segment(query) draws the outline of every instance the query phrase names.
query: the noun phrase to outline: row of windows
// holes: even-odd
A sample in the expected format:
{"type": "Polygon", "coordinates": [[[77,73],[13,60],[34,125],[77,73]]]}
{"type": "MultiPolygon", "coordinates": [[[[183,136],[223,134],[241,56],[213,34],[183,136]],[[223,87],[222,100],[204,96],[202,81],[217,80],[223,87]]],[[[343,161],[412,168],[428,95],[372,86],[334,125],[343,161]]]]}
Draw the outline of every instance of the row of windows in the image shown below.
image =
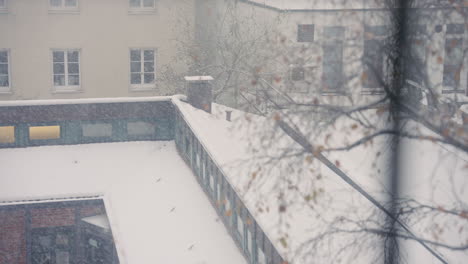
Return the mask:
{"type": "MultiPolygon", "coordinates": [[[[49,10],[52,11],[79,12],[79,0],[48,0],[49,4],[49,10]]],[[[129,0],[129,7],[130,11],[154,11],[156,5],[154,0],[129,0]]],[[[4,11],[4,12],[8,9],[8,5],[7,0],[0,0],[0,11],[4,11]]]]}
{"type": "MultiPolygon", "coordinates": [[[[54,49],[52,52],[52,72],[53,86],[55,92],[72,92],[81,90],[81,49],[54,49]]],[[[130,70],[129,74],[131,87],[136,90],[147,90],[156,88],[155,84],[156,76],[156,49],[130,49],[130,70]]],[[[11,92],[11,75],[10,66],[11,62],[9,50],[0,50],[0,93],[7,93],[11,92]]]]}
{"type": "MultiPolygon", "coordinates": [[[[37,126],[29,126],[27,131],[29,140],[35,141],[36,140],[56,140],[61,139],[63,135],[61,125],[39,125],[37,126]]],[[[113,127],[111,123],[85,123],[81,125],[81,133],[84,138],[109,138],[113,136],[113,127]]],[[[127,135],[131,137],[152,136],[156,134],[156,127],[154,123],[152,123],[141,121],[132,121],[127,123],[126,127],[127,129],[127,135]]],[[[0,126],[0,144],[15,144],[17,140],[16,137],[15,126],[0,126]]]]}
{"type": "Polygon", "coordinates": [[[262,231],[248,211],[244,206],[224,176],[214,163],[195,136],[190,130],[183,120],[179,112],[176,116],[176,144],[185,151],[185,157],[191,165],[196,176],[203,188],[216,206],[216,208],[228,227],[230,227],[235,240],[240,244],[243,251],[250,261],[249,263],[263,264],[272,263],[280,263],[280,257],[262,231]]]}

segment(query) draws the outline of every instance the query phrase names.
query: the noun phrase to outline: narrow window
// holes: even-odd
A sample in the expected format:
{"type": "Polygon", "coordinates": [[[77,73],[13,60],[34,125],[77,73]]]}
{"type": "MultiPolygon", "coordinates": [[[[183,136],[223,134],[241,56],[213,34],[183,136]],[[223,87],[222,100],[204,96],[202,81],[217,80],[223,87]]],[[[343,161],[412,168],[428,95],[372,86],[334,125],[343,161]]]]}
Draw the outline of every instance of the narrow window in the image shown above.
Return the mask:
{"type": "Polygon", "coordinates": [[[257,259],[257,263],[260,264],[267,264],[267,262],[265,254],[263,250],[260,247],[256,248],[258,249],[257,253],[258,253],[257,259]]]}
{"type": "Polygon", "coordinates": [[[0,129],[0,144],[7,144],[14,143],[15,141],[15,127],[13,126],[1,126],[0,129]]]}
{"type": "Polygon", "coordinates": [[[78,0],[49,0],[49,10],[52,11],[77,11],[78,9],[78,0]]]}
{"type": "Polygon", "coordinates": [[[8,11],[7,10],[7,0],[0,0],[0,13],[8,11]]]}
{"type": "Polygon", "coordinates": [[[5,50],[0,50],[0,93],[8,93],[11,91],[10,88],[10,82],[9,57],[9,51],[5,50]]]}
{"type": "Polygon", "coordinates": [[[465,30],[464,24],[448,24],[447,26],[445,44],[444,68],[443,71],[443,84],[444,88],[443,93],[463,93],[463,91],[460,87],[460,83],[461,71],[463,64],[463,46],[464,28],[465,30]]]}
{"type": "Polygon", "coordinates": [[[300,42],[313,42],[314,40],[314,25],[312,24],[300,24],[298,25],[297,36],[297,41],[300,42]]]}
{"type": "Polygon", "coordinates": [[[130,49],[130,74],[131,86],[133,90],[150,90],[155,88],[155,78],[156,72],[155,61],[155,57],[156,49],[130,49]]]}
{"type": "Polygon", "coordinates": [[[29,139],[32,140],[44,140],[59,139],[61,135],[61,133],[60,126],[56,125],[54,126],[37,126],[29,127],[29,139]]]}
{"type": "Polygon", "coordinates": [[[75,49],[68,50],[52,50],[53,64],[53,76],[54,90],[57,92],[71,92],[80,90],[80,51],[75,49]]]}
{"type": "Polygon", "coordinates": [[[345,27],[334,26],[330,27],[324,27],[324,35],[323,54],[322,77],[322,84],[323,82],[322,92],[329,93],[339,93],[343,92],[343,81],[344,77],[343,68],[343,46],[345,27]]]}
{"type": "Polygon", "coordinates": [[[155,10],[155,0],[129,0],[129,4],[130,10],[131,13],[146,12],[154,12],[155,10]]]}

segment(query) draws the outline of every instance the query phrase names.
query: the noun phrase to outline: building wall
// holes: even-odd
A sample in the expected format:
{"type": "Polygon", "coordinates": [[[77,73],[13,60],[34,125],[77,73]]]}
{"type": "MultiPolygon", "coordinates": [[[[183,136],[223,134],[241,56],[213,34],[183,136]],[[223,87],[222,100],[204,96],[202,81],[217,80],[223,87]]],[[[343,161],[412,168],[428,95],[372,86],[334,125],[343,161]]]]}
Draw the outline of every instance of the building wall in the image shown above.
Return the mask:
{"type": "Polygon", "coordinates": [[[164,81],[166,68],[170,67],[177,74],[186,70],[184,63],[175,61],[176,47],[175,39],[186,36],[180,32],[179,21],[182,17],[191,24],[194,16],[192,0],[156,0],[156,8],[154,12],[144,13],[129,12],[129,0],[78,0],[78,12],[50,12],[48,0],[10,0],[7,4],[7,11],[0,14],[0,49],[9,49],[10,56],[11,93],[0,94],[0,100],[27,99],[86,98],[162,95],[173,93],[175,88],[173,81],[164,81]],[[53,91],[52,63],[51,52],[52,48],[76,48],[81,50],[81,92],[71,93],[58,93],[53,91]],[[157,48],[156,63],[156,88],[150,91],[133,92],[130,88],[130,63],[129,48],[157,48]]]}

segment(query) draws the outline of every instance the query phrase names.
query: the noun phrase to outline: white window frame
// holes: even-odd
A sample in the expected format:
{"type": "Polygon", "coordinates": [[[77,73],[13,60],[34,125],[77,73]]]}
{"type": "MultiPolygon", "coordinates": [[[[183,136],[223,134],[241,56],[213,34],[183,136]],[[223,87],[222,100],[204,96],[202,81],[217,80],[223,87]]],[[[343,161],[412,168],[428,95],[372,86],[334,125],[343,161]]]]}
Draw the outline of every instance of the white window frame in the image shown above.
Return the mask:
{"type": "Polygon", "coordinates": [[[143,6],[144,0],[139,0],[139,7],[132,7],[130,1],[132,0],[128,0],[129,10],[129,14],[148,14],[155,13],[156,11],[156,0],[152,0],[153,2],[153,6],[151,7],[145,7],[143,6]]]}
{"type": "Polygon", "coordinates": [[[51,49],[50,55],[51,65],[51,70],[53,93],[71,93],[82,92],[82,66],[81,68],[82,61],[81,57],[82,53],[81,49],[77,48],[57,48],[55,49],[51,49]],[[78,51],[78,59],[79,81],[79,85],[68,85],[68,79],[69,75],[68,70],[68,59],[67,52],[70,51],[78,51]],[[64,63],[65,67],[64,69],[65,81],[65,85],[61,86],[56,86],[54,80],[54,66],[53,53],[55,52],[64,52],[64,63]]]}
{"type": "Polygon", "coordinates": [[[10,50],[8,49],[0,49],[1,52],[5,52],[7,53],[7,57],[8,63],[7,61],[8,79],[8,86],[0,86],[0,94],[8,94],[12,93],[11,86],[12,88],[11,77],[11,59],[10,50]]]}
{"type": "Polygon", "coordinates": [[[0,13],[8,13],[8,0],[4,0],[4,5],[0,5],[0,13]]]}
{"type": "MultiPolygon", "coordinates": [[[[158,58],[157,53],[158,49],[153,47],[133,47],[135,48],[130,48],[128,53],[129,55],[129,79],[130,91],[151,91],[156,89],[157,73],[157,62],[158,58]],[[139,50],[140,52],[140,67],[141,81],[144,82],[144,76],[145,72],[144,71],[144,51],[152,50],[154,53],[154,64],[153,66],[154,70],[152,73],[154,74],[154,78],[153,83],[146,84],[144,83],[136,84],[132,84],[132,72],[131,65],[132,61],[131,56],[131,51],[133,50],[139,50]]],[[[148,72],[146,73],[150,73],[152,72],[148,72]]]]}
{"type": "Polygon", "coordinates": [[[61,2],[61,6],[57,7],[58,6],[53,6],[51,3],[52,0],[46,0],[48,1],[49,9],[49,13],[78,13],[79,11],[79,1],[81,0],[76,0],[76,6],[73,6],[69,7],[65,6],[65,1],[67,0],[60,0],[61,2]]]}

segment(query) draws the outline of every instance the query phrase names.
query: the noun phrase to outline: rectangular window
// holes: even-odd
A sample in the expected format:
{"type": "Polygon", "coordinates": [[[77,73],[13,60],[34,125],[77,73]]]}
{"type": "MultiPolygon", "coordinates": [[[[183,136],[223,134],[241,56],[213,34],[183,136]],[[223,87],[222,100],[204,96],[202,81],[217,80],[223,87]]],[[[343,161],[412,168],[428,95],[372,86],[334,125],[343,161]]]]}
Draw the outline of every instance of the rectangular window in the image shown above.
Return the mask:
{"type": "Polygon", "coordinates": [[[363,64],[363,74],[361,78],[363,88],[372,92],[376,91],[381,92],[383,88],[382,82],[385,80],[384,72],[385,74],[385,63],[384,45],[386,40],[391,32],[390,28],[384,25],[376,26],[369,26],[365,25],[364,42],[364,46],[362,62],[363,64]]]}
{"type": "Polygon", "coordinates": [[[156,69],[155,65],[156,49],[130,49],[130,78],[131,86],[133,90],[148,90],[156,88],[155,83],[156,69]]]}
{"type": "Polygon", "coordinates": [[[61,92],[80,91],[80,51],[76,49],[69,49],[65,50],[52,50],[53,70],[53,78],[54,90],[57,92],[61,92]]]}
{"type": "Polygon", "coordinates": [[[128,135],[133,136],[153,135],[155,134],[155,125],[152,123],[140,121],[136,121],[138,122],[128,122],[127,125],[127,131],[128,135]]]}
{"type": "Polygon", "coordinates": [[[292,81],[301,81],[305,80],[305,68],[300,66],[292,66],[290,70],[290,77],[292,81]]]}
{"type": "Polygon", "coordinates": [[[7,50],[0,50],[0,93],[9,93],[10,91],[10,64],[9,51],[7,50]]]}
{"type": "Polygon", "coordinates": [[[7,144],[14,143],[15,141],[15,127],[13,126],[0,126],[0,144],[7,144]]]}
{"type": "Polygon", "coordinates": [[[154,12],[155,10],[155,0],[129,0],[129,4],[130,12],[136,12],[134,13],[143,12],[154,12]]]}
{"type": "Polygon", "coordinates": [[[313,42],[314,40],[314,25],[312,24],[299,24],[298,26],[297,37],[297,41],[300,42],[313,42]]]}
{"type": "Polygon", "coordinates": [[[94,124],[83,124],[82,127],[82,133],[83,137],[94,137],[92,138],[101,137],[111,137],[112,135],[112,124],[101,123],[98,123],[94,124]]]}
{"type": "Polygon", "coordinates": [[[80,0],[49,0],[49,10],[52,11],[71,11],[75,12],[78,11],[78,1],[80,0]]]}
{"type": "Polygon", "coordinates": [[[243,241],[244,233],[244,224],[242,218],[238,213],[237,215],[237,231],[238,231],[240,235],[241,241],[243,241]]]}
{"type": "Polygon", "coordinates": [[[344,91],[343,54],[343,44],[345,31],[345,27],[335,26],[325,27],[323,35],[324,35],[323,53],[322,76],[322,92],[327,93],[339,93],[344,91]]]}
{"type": "Polygon", "coordinates": [[[443,84],[444,88],[443,93],[464,93],[460,86],[461,72],[463,64],[463,50],[464,24],[448,24],[447,26],[445,44],[444,68],[443,71],[443,84]]]}
{"type": "Polygon", "coordinates": [[[252,234],[251,232],[247,227],[246,231],[247,229],[246,244],[246,248],[250,256],[251,254],[252,256],[252,249],[253,251],[252,244],[253,246],[252,239],[252,234]]]}
{"type": "Polygon", "coordinates": [[[256,249],[258,249],[257,263],[260,264],[267,264],[267,260],[264,252],[260,247],[256,249]]]}
{"type": "Polygon", "coordinates": [[[61,135],[61,131],[60,126],[56,125],[54,126],[37,126],[29,127],[29,139],[32,140],[44,140],[59,139],[61,135]]]}
{"type": "Polygon", "coordinates": [[[0,13],[7,12],[7,0],[0,0],[0,13]]]}

